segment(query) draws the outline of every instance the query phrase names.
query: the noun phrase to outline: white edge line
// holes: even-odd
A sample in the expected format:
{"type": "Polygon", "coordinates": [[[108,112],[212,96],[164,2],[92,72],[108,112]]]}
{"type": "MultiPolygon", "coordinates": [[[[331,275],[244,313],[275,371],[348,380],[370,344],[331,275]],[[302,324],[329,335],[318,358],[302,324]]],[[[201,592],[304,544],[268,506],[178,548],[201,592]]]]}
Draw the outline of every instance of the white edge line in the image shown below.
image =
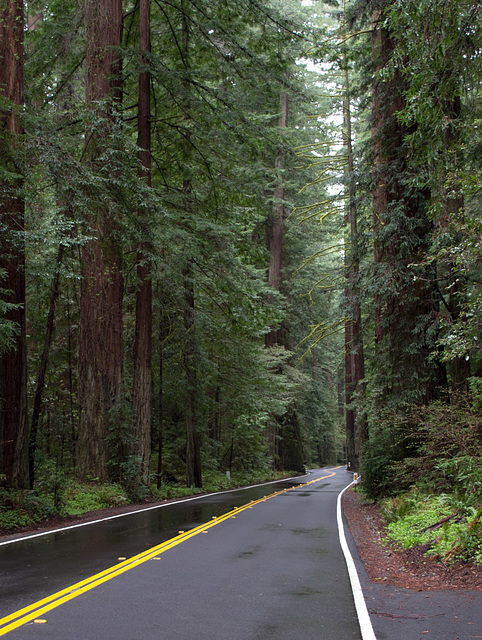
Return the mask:
{"type": "Polygon", "coordinates": [[[199,495],[170,502],[166,502],[156,505],[103,518],[75,524],[56,529],[47,530],[38,533],[15,538],[0,542],[0,546],[12,544],[44,536],[58,533],[90,525],[108,521],[119,518],[131,515],[149,511],[181,503],[232,492],[253,488],[259,486],[263,486],[302,478],[305,476],[295,476],[297,477],[285,478],[263,483],[240,487],[233,489],[199,495]]]}
{"type": "Polygon", "coordinates": [[[363,640],[376,640],[369,614],[354,561],[348,546],[345,535],[342,515],[341,502],[342,497],[345,491],[355,483],[353,481],[339,493],[337,501],[337,519],[340,543],[345,559],[348,571],[353,595],[358,619],[362,637],[363,640]]]}

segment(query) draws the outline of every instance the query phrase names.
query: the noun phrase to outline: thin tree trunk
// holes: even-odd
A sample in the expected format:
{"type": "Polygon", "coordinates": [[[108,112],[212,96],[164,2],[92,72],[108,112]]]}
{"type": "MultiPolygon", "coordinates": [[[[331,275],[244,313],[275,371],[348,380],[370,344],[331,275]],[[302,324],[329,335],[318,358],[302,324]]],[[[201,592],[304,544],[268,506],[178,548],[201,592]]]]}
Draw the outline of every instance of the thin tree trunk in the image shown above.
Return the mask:
{"type": "Polygon", "coordinates": [[[192,261],[191,260],[183,271],[184,283],[184,319],[185,341],[183,357],[186,380],[185,415],[186,435],[186,486],[202,487],[200,437],[198,425],[198,384],[195,360],[196,356],[194,347],[195,341],[194,333],[195,329],[194,317],[195,311],[195,302],[192,261]]]}
{"type": "MultiPolygon", "coordinates": [[[[449,271],[453,281],[449,289],[449,295],[448,306],[453,322],[457,322],[460,318],[463,306],[466,301],[466,280],[462,277],[457,277],[457,266],[450,262],[449,271]]],[[[469,388],[468,380],[471,374],[470,359],[465,356],[469,354],[453,357],[448,365],[451,387],[454,392],[467,392],[469,388]]],[[[451,186],[450,188],[444,186],[445,218],[437,222],[446,228],[461,216],[465,206],[464,196],[458,187],[451,186]]],[[[448,107],[448,119],[451,125],[447,127],[445,144],[448,152],[453,152],[453,148],[459,143],[460,134],[458,127],[460,120],[462,106],[460,97],[456,96],[448,107]]]]}
{"type": "Polygon", "coordinates": [[[0,182],[0,223],[2,227],[0,243],[0,269],[7,275],[0,283],[0,287],[6,290],[5,301],[15,306],[6,313],[6,319],[16,326],[17,332],[14,338],[14,347],[0,354],[0,473],[5,473],[8,486],[22,489],[29,487],[28,464],[27,385],[25,304],[26,300],[24,227],[24,200],[17,193],[23,182],[14,158],[15,150],[23,131],[19,115],[24,100],[23,75],[24,67],[23,63],[24,13],[22,0],[3,0],[0,12],[0,156],[3,167],[14,178],[6,178],[0,182]]]}
{"type": "Polygon", "coordinates": [[[350,236],[348,244],[350,251],[348,261],[346,297],[350,307],[349,316],[345,324],[345,362],[346,422],[347,450],[348,460],[352,463],[354,470],[359,467],[362,449],[368,437],[365,417],[355,411],[352,405],[355,393],[363,392],[362,381],[365,377],[364,368],[364,355],[359,287],[358,283],[360,263],[357,223],[356,191],[354,177],[354,158],[353,154],[350,97],[350,83],[347,59],[345,55],[345,94],[344,115],[346,134],[348,194],[348,223],[350,231],[350,236]]]}
{"type": "Polygon", "coordinates": [[[33,406],[30,432],[29,447],[29,463],[30,485],[33,488],[35,474],[35,457],[37,438],[38,425],[40,414],[48,362],[49,354],[55,327],[55,310],[60,291],[60,274],[64,248],[62,242],[59,246],[56,263],[56,268],[53,279],[51,289],[49,311],[47,319],[46,331],[43,349],[41,357],[33,406]]]}
{"type": "MultiPolygon", "coordinates": [[[[113,238],[115,227],[109,202],[99,205],[87,221],[96,236],[83,246],[82,253],[79,358],[79,393],[80,415],[78,443],[78,461],[81,474],[105,479],[109,477],[120,479],[122,454],[121,423],[121,410],[123,367],[123,330],[122,313],[123,281],[119,251],[113,238]]],[[[99,109],[99,102],[119,101],[121,94],[121,59],[117,49],[122,43],[122,0],[86,0],[87,47],[86,58],[86,102],[92,109],[99,109]]],[[[96,168],[96,160],[105,141],[100,130],[96,128],[87,131],[86,150],[88,159],[94,171],[101,168],[96,168]]],[[[100,113],[104,120],[104,126],[109,128],[109,106],[106,112],[100,113]]]]}
{"type": "MultiPolygon", "coordinates": [[[[196,349],[195,320],[195,295],[193,275],[193,259],[188,257],[183,273],[184,301],[184,334],[183,361],[186,385],[185,410],[186,454],[186,486],[202,487],[201,458],[201,446],[198,421],[198,398],[199,390],[197,378],[196,349]]],[[[182,1],[182,50],[183,58],[182,63],[185,73],[190,71],[190,24],[188,18],[188,10],[182,1]]],[[[185,198],[185,210],[192,215],[193,209],[191,200],[192,188],[191,170],[187,169],[183,182],[183,191],[185,198]]],[[[184,116],[188,120],[191,108],[190,99],[190,84],[187,77],[185,83],[184,116]]],[[[189,131],[186,132],[184,142],[184,151],[185,164],[188,168],[191,152],[191,144],[189,131]]]]}
{"type": "Polygon", "coordinates": [[[164,406],[163,383],[163,376],[164,372],[163,368],[164,360],[163,348],[164,332],[164,326],[162,312],[162,307],[163,299],[161,294],[160,298],[161,302],[161,316],[159,324],[159,384],[158,407],[158,437],[157,444],[158,448],[157,471],[157,488],[159,489],[162,482],[163,460],[164,419],[164,406]]]}
{"type": "MultiPolygon", "coordinates": [[[[355,410],[350,406],[353,398],[354,377],[352,351],[353,337],[353,322],[350,318],[345,321],[345,379],[344,383],[345,395],[345,423],[346,445],[346,451],[347,461],[349,468],[357,469],[358,463],[356,454],[355,439],[356,434],[355,425],[355,410]]],[[[347,287],[345,291],[347,298],[349,293],[347,287]]]]}
{"type": "MultiPolygon", "coordinates": [[[[266,241],[267,247],[270,253],[270,262],[268,272],[268,283],[273,289],[280,290],[282,283],[283,251],[284,221],[286,212],[284,200],[285,196],[284,179],[280,174],[278,183],[274,191],[274,203],[272,217],[266,222],[266,241]]],[[[280,94],[280,114],[278,122],[279,129],[287,129],[288,117],[289,99],[287,93],[280,94]]],[[[265,336],[265,343],[267,347],[273,346],[280,343],[280,330],[273,329],[265,336]]],[[[275,168],[281,172],[284,170],[286,153],[284,149],[280,149],[275,160],[275,168]]]]}
{"type": "Polygon", "coordinates": [[[71,438],[71,451],[73,468],[76,469],[77,465],[77,457],[76,452],[77,446],[77,439],[78,435],[76,427],[75,411],[74,388],[74,367],[72,355],[72,325],[70,311],[70,303],[67,303],[67,310],[68,334],[68,374],[69,396],[69,415],[71,438]]]}
{"type": "MultiPolygon", "coordinates": [[[[150,478],[152,378],[151,374],[152,360],[152,290],[149,248],[145,242],[137,257],[138,262],[137,273],[140,285],[136,295],[136,312],[134,356],[133,410],[135,425],[135,442],[134,453],[139,469],[139,476],[142,484],[149,486],[150,478]]],[[[150,0],[140,0],[139,10],[140,14],[139,45],[141,54],[140,63],[142,67],[139,77],[138,132],[138,142],[141,167],[140,176],[149,187],[151,183],[151,135],[150,112],[150,76],[148,56],[150,52],[150,0]]],[[[141,208],[137,215],[147,222],[147,212],[141,208]]]]}

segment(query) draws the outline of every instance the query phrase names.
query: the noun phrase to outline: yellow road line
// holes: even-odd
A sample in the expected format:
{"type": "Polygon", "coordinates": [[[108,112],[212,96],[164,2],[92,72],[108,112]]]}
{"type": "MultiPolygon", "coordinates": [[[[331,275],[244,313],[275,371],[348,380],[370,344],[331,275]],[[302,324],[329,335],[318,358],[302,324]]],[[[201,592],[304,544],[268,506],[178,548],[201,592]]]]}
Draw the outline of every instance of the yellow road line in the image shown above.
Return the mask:
{"type": "Polygon", "coordinates": [[[329,474],[302,484],[287,488],[246,504],[212,520],[166,541],[116,565],[68,587],[41,600],[0,619],[0,636],[5,635],[11,631],[41,616],[47,612],[110,580],[115,577],[122,574],[191,538],[232,517],[241,512],[267,500],[297,488],[304,487],[336,475],[334,471],[329,474]]]}

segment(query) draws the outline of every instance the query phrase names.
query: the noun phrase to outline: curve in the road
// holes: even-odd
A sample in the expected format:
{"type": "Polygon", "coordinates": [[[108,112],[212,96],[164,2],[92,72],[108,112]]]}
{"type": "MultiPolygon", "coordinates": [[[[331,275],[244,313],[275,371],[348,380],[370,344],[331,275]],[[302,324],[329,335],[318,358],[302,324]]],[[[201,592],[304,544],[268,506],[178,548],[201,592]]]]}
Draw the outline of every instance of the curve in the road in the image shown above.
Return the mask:
{"type": "Polygon", "coordinates": [[[351,483],[340,492],[337,499],[337,520],[340,542],[345,559],[348,571],[358,619],[363,640],[376,640],[369,614],[354,561],[349,549],[346,539],[342,515],[341,502],[344,492],[355,483],[351,483]]]}

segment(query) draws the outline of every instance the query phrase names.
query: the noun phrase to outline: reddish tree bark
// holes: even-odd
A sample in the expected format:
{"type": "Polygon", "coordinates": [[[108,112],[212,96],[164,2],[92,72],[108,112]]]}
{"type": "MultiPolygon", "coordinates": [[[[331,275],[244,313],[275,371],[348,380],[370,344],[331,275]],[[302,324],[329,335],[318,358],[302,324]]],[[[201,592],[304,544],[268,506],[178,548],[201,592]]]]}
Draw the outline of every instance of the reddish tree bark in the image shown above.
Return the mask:
{"type": "MultiPolygon", "coordinates": [[[[195,293],[193,275],[193,258],[188,256],[183,272],[184,310],[184,329],[183,364],[186,385],[185,402],[186,461],[186,486],[202,487],[201,446],[201,438],[198,421],[199,391],[197,376],[195,321],[195,293]]],[[[185,71],[190,71],[190,26],[188,8],[185,2],[181,2],[182,20],[182,66],[185,71]]],[[[183,181],[183,187],[185,210],[187,214],[193,215],[191,169],[187,168],[183,181]]],[[[184,117],[188,120],[191,109],[190,96],[190,83],[186,79],[185,84],[185,97],[183,105],[184,117]]],[[[183,149],[185,166],[189,167],[191,152],[191,143],[189,129],[185,135],[183,149]]]]}
{"type": "Polygon", "coordinates": [[[434,346],[430,333],[439,311],[439,302],[427,267],[420,266],[418,272],[413,270],[413,265],[423,265],[431,240],[433,225],[427,213],[428,191],[411,186],[406,136],[414,131],[400,121],[396,115],[405,107],[406,85],[400,71],[396,70],[389,80],[385,80],[377,73],[389,63],[396,46],[393,35],[384,24],[384,13],[377,11],[373,17],[373,48],[375,59],[375,70],[372,94],[372,130],[376,186],[373,193],[373,205],[375,238],[374,247],[374,273],[380,285],[375,298],[375,335],[377,347],[377,369],[382,387],[380,398],[390,396],[404,402],[428,402],[437,397],[439,387],[445,382],[443,365],[430,359],[434,346]]]}
{"type": "MultiPolygon", "coordinates": [[[[87,221],[94,237],[82,248],[82,271],[80,319],[79,366],[79,393],[80,415],[78,441],[78,463],[81,474],[105,479],[109,476],[121,480],[120,464],[123,454],[115,448],[122,446],[121,429],[121,409],[123,366],[123,332],[122,313],[123,281],[119,251],[113,238],[115,225],[109,200],[99,198],[100,204],[93,202],[92,212],[87,221]]],[[[121,97],[121,60],[118,49],[122,41],[122,0],[86,0],[86,27],[87,39],[86,62],[86,103],[103,117],[104,132],[97,127],[87,131],[86,154],[93,171],[103,169],[95,164],[100,151],[105,144],[105,135],[111,126],[109,119],[112,106],[121,97]]]]}
{"type": "MultiPolygon", "coordinates": [[[[285,209],[284,199],[285,195],[284,180],[281,175],[273,193],[274,203],[271,216],[267,219],[265,231],[267,248],[270,254],[270,261],[268,269],[268,284],[274,289],[279,291],[282,285],[283,249],[285,209]]],[[[267,433],[269,455],[278,467],[280,466],[280,426],[276,421],[272,421],[267,433]]],[[[278,126],[282,129],[286,129],[288,124],[289,98],[286,93],[280,93],[280,114],[278,120],[278,126]]],[[[272,328],[265,336],[265,347],[272,347],[282,342],[282,329],[272,328]]],[[[286,154],[284,149],[279,149],[275,161],[275,169],[281,172],[284,168],[286,154]]]]}
{"type": "MultiPolygon", "coordinates": [[[[275,160],[275,169],[279,172],[278,181],[273,193],[274,201],[272,215],[266,222],[266,244],[270,254],[270,261],[268,271],[268,283],[273,289],[280,291],[283,281],[283,256],[284,228],[286,213],[284,178],[282,174],[285,168],[286,150],[283,146],[279,148],[275,160]]],[[[267,434],[268,450],[271,457],[277,467],[302,471],[304,467],[303,461],[304,455],[300,428],[295,403],[287,409],[285,414],[281,419],[272,421],[267,434]]],[[[279,345],[289,349],[289,336],[285,327],[277,329],[273,327],[265,337],[265,347],[279,345]]],[[[284,131],[288,126],[289,98],[287,93],[280,93],[280,114],[278,120],[278,127],[284,131]]]]}
{"type": "MultiPolygon", "coordinates": [[[[151,408],[152,386],[151,377],[152,355],[152,286],[150,276],[149,247],[145,242],[137,257],[138,264],[137,271],[139,286],[136,296],[136,312],[134,356],[133,410],[135,425],[135,434],[134,455],[138,462],[141,482],[149,487],[150,475],[151,433],[151,408]]],[[[149,187],[151,183],[151,137],[150,114],[150,76],[148,55],[150,51],[150,0],[140,0],[139,10],[140,14],[139,36],[140,62],[142,68],[139,78],[138,129],[138,142],[141,167],[140,176],[149,187]]],[[[147,212],[141,208],[138,212],[139,217],[147,221],[147,212]]]]}
{"type": "MultiPolygon", "coordinates": [[[[157,467],[157,488],[159,489],[162,483],[163,461],[164,427],[164,386],[163,382],[164,378],[164,351],[163,347],[164,335],[164,321],[161,310],[161,317],[159,323],[159,384],[158,407],[158,431],[157,444],[158,448],[157,467]]],[[[161,306],[163,299],[160,295],[161,306]]]]}
{"type": "Polygon", "coordinates": [[[22,0],[3,0],[0,10],[0,153],[3,166],[12,177],[0,182],[0,268],[7,274],[0,286],[8,292],[5,297],[7,303],[15,305],[7,314],[7,319],[16,325],[18,331],[15,337],[15,345],[0,357],[0,473],[5,473],[8,485],[17,488],[28,488],[28,439],[26,385],[25,275],[24,224],[24,200],[16,191],[22,186],[22,179],[14,158],[15,149],[23,132],[19,113],[23,104],[23,44],[24,16],[22,0]]]}
{"type": "Polygon", "coordinates": [[[347,164],[349,185],[348,190],[348,225],[350,230],[347,278],[345,293],[349,306],[349,316],[345,323],[345,387],[346,407],[345,411],[346,425],[347,458],[353,469],[357,469],[360,463],[361,453],[368,436],[365,416],[356,412],[352,405],[356,392],[363,392],[362,380],[365,376],[364,353],[359,286],[358,282],[360,263],[358,241],[356,196],[354,177],[354,164],[352,140],[349,76],[347,67],[345,73],[345,85],[346,95],[344,113],[346,132],[347,164]]]}

